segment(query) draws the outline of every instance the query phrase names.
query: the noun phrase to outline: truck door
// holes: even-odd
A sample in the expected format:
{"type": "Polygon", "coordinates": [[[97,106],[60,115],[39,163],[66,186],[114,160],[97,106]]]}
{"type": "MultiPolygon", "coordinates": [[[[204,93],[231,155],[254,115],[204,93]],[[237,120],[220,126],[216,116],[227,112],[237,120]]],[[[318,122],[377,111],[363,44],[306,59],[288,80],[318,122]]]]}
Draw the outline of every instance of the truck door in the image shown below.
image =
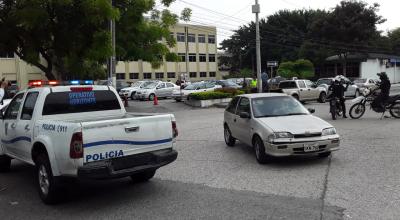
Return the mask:
{"type": "Polygon", "coordinates": [[[305,82],[307,87],[307,91],[309,92],[308,94],[310,99],[318,99],[320,94],[319,95],[319,91],[310,80],[306,80],[305,82]]]}
{"type": "Polygon", "coordinates": [[[23,152],[18,152],[18,148],[16,148],[16,143],[23,141],[29,141],[30,143],[30,138],[22,136],[18,134],[16,129],[17,125],[17,120],[24,94],[21,93],[14,97],[14,98],[10,103],[5,111],[1,126],[2,126],[1,131],[1,142],[3,147],[6,152],[18,158],[21,158],[23,152]]]}
{"type": "MultiPolygon", "coordinates": [[[[35,108],[35,106],[39,92],[29,92],[26,97],[21,111],[20,120],[17,121],[16,128],[16,132],[21,136],[26,137],[32,140],[33,138],[33,128],[34,126],[32,118],[35,108]]],[[[20,141],[15,143],[15,146],[21,154],[22,158],[26,160],[30,160],[31,156],[31,144],[33,143],[26,141],[20,141]]]]}
{"type": "Polygon", "coordinates": [[[308,93],[310,92],[306,90],[308,89],[307,88],[305,82],[302,80],[298,80],[300,81],[297,81],[299,89],[299,96],[300,100],[305,100],[310,99],[310,97],[308,93]]]}

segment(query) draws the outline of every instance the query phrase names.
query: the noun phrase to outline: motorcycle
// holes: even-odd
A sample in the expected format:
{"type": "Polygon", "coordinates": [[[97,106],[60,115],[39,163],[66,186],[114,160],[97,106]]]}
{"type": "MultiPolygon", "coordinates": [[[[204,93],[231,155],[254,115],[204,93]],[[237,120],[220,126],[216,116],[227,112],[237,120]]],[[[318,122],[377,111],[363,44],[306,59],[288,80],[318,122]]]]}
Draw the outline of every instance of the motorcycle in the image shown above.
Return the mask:
{"type": "Polygon", "coordinates": [[[330,105],[330,112],[332,116],[332,120],[336,120],[337,116],[339,116],[339,117],[343,115],[343,111],[342,106],[340,103],[340,99],[336,97],[331,97],[329,101],[330,105]]]}
{"type": "Polygon", "coordinates": [[[364,114],[366,110],[366,105],[369,104],[371,109],[375,112],[380,113],[382,113],[381,119],[383,118],[387,110],[388,111],[389,111],[391,116],[395,118],[400,118],[400,95],[392,96],[390,96],[388,100],[384,103],[384,108],[375,107],[371,105],[372,103],[375,99],[377,97],[379,88],[372,89],[370,88],[366,88],[362,93],[362,95],[352,100],[353,105],[352,105],[350,109],[349,114],[352,119],[357,119],[361,118],[364,114]]]}

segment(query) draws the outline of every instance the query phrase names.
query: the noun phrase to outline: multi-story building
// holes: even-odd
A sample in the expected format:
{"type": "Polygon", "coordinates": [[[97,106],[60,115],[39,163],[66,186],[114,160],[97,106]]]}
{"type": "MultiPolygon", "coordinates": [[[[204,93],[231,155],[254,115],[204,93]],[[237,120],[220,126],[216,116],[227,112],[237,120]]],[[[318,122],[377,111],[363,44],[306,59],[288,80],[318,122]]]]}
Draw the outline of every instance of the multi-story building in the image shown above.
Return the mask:
{"type": "MultiPolygon", "coordinates": [[[[218,70],[217,53],[216,27],[180,24],[171,28],[171,35],[173,35],[177,42],[174,48],[170,48],[171,52],[174,52],[180,56],[180,62],[170,62],[164,61],[162,65],[156,69],[152,68],[151,64],[140,60],[131,62],[118,62],[116,66],[116,76],[117,80],[124,80],[130,82],[146,79],[157,79],[175,82],[178,78],[182,76],[193,81],[197,81],[213,79],[220,79],[221,76],[218,70]]],[[[26,63],[17,56],[10,54],[0,54],[0,77],[17,84],[22,88],[26,88],[30,80],[46,80],[43,72],[39,69],[26,63]]]]}
{"type": "Polygon", "coordinates": [[[212,79],[222,79],[218,70],[217,53],[216,28],[214,27],[193,25],[177,24],[175,27],[171,28],[171,35],[173,35],[177,42],[174,48],[170,48],[171,52],[177,53],[180,58],[180,62],[168,62],[164,60],[164,63],[157,69],[152,68],[150,63],[141,61],[125,62],[118,62],[116,69],[116,78],[119,80],[133,81],[145,79],[156,79],[176,81],[178,78],[183,76],[191,81],[198,81],[212,79]]]}

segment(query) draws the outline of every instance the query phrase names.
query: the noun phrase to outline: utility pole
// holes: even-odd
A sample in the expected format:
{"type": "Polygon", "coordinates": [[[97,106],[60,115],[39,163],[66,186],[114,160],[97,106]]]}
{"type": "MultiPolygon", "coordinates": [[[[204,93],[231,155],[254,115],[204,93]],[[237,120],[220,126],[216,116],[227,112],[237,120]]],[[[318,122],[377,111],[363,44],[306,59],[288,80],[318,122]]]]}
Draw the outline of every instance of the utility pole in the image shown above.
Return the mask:
{"type": "MultiPolygon", "coordinates": [[[[115,43],[116,45],[115,38],[115,20],[113,19],[111,19],[109,23],[110,32],[111,32],[112,51],[112,55],[109,59],[108,64],[108,85],[116,87],[115,70],[116,60],[115,56],[116,58],[115,43]]],[[[113,8],[113,5],[114,7],[113,0],[111,0],[111,4],[113,8]]]]}
{"type": "Polygon", "coordinates": [[[252,12],[255,13],[256,19],[256,54],[257,72],[257,84],[258,92],[261,93],[262,93],[262,89],[261,70],[261,62],[260,43],[260,38],[259,21],[260,5],[258,4],[258,0],[255,0],[255,5],[252,6],[252,12]]]}

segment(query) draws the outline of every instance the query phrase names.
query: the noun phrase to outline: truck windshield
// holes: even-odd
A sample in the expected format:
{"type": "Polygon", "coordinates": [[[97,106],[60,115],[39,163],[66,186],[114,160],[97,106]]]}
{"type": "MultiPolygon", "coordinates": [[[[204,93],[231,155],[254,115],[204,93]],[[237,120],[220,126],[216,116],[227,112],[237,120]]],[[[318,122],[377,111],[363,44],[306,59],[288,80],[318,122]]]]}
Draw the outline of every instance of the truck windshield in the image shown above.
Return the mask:
{"type": "Polygon", "coordinates": [[[65,114],[76,113],[89,112],[111,110],[117,110],[121,109],[120,103],[115,95],[112,91],[106,90],[98,90],[96,91],[83,91],[57,92],[51,93],[46,97],[45,102],[43,108],[42,115],[48,115],[65,114]]]}

